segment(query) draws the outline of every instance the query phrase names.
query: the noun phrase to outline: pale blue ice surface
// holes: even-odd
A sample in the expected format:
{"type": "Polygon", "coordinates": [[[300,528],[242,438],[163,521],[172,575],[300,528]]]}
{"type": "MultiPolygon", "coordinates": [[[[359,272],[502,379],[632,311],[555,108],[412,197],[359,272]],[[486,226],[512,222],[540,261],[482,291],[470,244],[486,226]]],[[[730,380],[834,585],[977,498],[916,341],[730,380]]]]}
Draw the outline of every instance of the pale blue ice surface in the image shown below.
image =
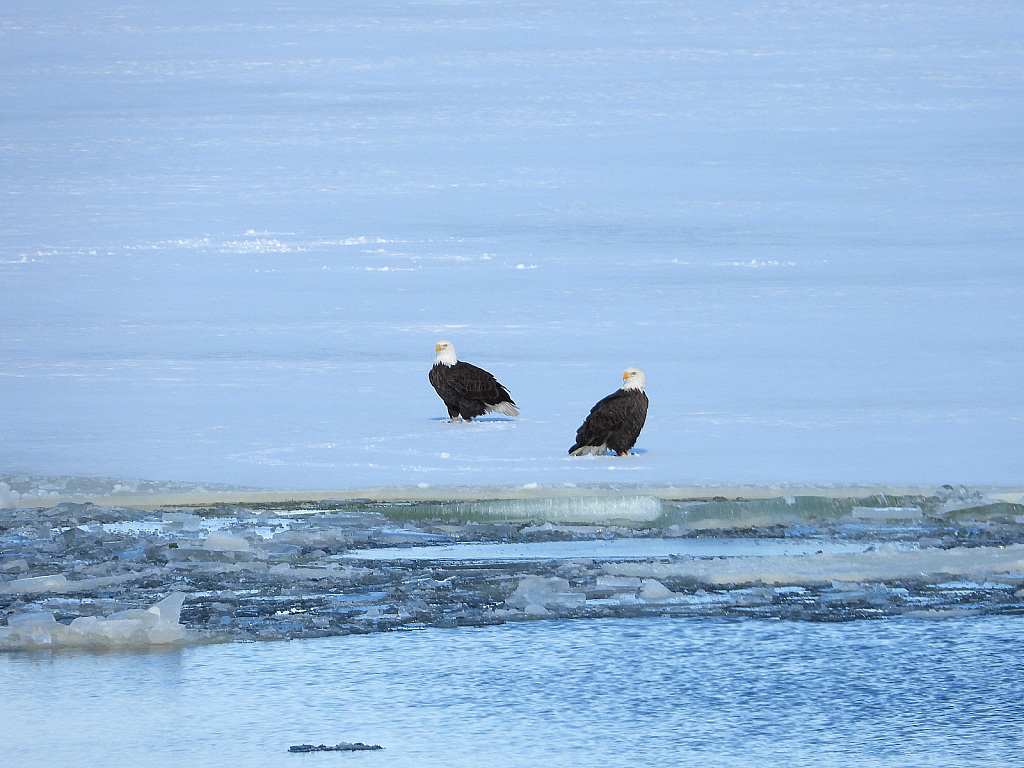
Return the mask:
{"type": "Polygon", "coordinates": [[[107,0],[57,7],[13,0],[0,11],[0,466],[4,471],[300,488],[560,482],[1020,484],[1022,430],[1022,115],[1024,10],[1009,1],[785,4],[737,0],[697,6],[624,2],[355,3],[236,7],[171,2],[127,6],[107,0]],[[575,430],[594,401],[615,389],[629,364],[646,371],[652,407],[636,456],[626,460],[566,459],[575,430]],[[437,338],[450,339],[463,358],[494,371],[522,408],[522,419],[452,426],[425,378],[437,338]]]}

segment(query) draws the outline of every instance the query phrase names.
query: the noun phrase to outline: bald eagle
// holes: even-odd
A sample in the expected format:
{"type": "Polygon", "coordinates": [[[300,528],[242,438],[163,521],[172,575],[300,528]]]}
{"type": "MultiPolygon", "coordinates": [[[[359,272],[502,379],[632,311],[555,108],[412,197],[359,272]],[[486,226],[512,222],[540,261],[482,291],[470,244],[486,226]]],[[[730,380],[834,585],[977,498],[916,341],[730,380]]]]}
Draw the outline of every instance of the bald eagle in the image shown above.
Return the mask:
{"type": "Polygon", "coordinates": [[[575,456],[590,454],[599,455],[610,449],[617,455],[626,455],[635,444],[645,422],[649,401],[645,391],[645,376],[640,370],[630,367],[623,373],[623,383],[620,389],[599,401],[577,431],[575,444],[569,449],[569,454],[575,456]]]}
{"type": "Polygon", "coordinates": [[[447,341],[439,341],[435,348],[435,362],[429,374],[429,380],[445,404],[451,420],[462,419],[469,421],[488,412],[498,412],[511,417],[519,416],[519,412],[507,389],[497,381],[492,374],[471,364],[458,361],[453,345],[447,341]]]}

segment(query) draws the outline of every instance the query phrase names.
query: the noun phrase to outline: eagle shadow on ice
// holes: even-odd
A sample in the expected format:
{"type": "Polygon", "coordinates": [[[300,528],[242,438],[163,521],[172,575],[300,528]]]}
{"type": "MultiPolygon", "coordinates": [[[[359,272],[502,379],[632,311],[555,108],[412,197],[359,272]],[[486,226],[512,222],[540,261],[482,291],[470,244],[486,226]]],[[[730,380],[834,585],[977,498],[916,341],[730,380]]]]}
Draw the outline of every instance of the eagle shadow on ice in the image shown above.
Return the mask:
{"type": "MultiPolygon", "coordinates": [[[[511,423],[514,419],[506,417],[479,417],[472,420],[477,423],[511,423]]],[[[440,422],[450,423],[454,420],[448,417],[440,416],[430,417],[430,420],[440,422]]],[[[463,421],[469,421],[469,419],[463,419],[463,421]]]]}
{"type": "Polygon", "coordinates": [[[638,448],[634,448],[629,450],[628,454],[618,454],[609,447],[604,450],[599,452],[593,452],[569,453],[565,459],[570,461],[576,457],[586,456],[597,459],[613,457],[622,455],[637,456],[648,454],[648,449],[638,448]]]}

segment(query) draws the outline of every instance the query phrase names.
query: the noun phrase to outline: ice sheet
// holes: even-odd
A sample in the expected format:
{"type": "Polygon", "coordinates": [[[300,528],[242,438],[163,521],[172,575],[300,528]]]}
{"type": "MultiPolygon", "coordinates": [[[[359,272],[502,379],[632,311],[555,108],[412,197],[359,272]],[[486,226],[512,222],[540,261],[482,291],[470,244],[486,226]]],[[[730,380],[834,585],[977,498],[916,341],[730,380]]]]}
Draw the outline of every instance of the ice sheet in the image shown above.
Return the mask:
{"type": "MultiPolygon", "coordinates": [[[[13,475],[125,479],[121,491],[224,486],[286,490],[606,484],[819,484],[1019,486],[1024,413],[1017,383],[1024,379],[1024,240],[1019,42],[1024,26],[1018,4],[998,0],[778,5],[742,0],[705,4],[590,2],[419,3],[201,7],[178,0],[134,5],[98,0],[87,11],[12,0],[4,4],[0,51],[5,117],[0,128],[0,470],[13,475]],[[463,358],[494,372],[521,406],[522,417],[451,425],[426,378],[437,338],[451,339],[463,358]],[[645,370],[652,407],[635,456],[570,459],[565,454],[591,405],[616,388],[629,364],[645,370]]],[[[3,479],[0,504],[32,504],[76,492],[3,479]]]]}
{"type": "Polygon", "coordinates": [[[835,582],[895,582],[908,579],[942,582],[961,578],[984,581],[991,575],[1012,574],[1015,579],[1024,578],[1024,546],[904,550],[890,544],[873,551],[856,553],[826,553],[783,556],[702,559],[686,558],[681,562],[652,564],[648,563],[610,563],[605,566],[607,574],[662,579],[670,577],[691,578],[707,584],[745,584],[757,582],[769,585],[799,585],[835,582]]]}
{"type": "Polygon", "coordinates": [[[601,561],[685,557],[761,557],[777,554],[792,556],[826,550],[831,553],[849,551],[862,551],[864,543],[790,539],[775,540],[750,538],[664,539],[643,537],[566,541],[552,541],[509,544],[479,543],[444,545],[393,550],[369,549],[355,549],[346,553],[346,558],[361,560],[414,560],[480,562],[566,560],[595,559],[601,561]]]}

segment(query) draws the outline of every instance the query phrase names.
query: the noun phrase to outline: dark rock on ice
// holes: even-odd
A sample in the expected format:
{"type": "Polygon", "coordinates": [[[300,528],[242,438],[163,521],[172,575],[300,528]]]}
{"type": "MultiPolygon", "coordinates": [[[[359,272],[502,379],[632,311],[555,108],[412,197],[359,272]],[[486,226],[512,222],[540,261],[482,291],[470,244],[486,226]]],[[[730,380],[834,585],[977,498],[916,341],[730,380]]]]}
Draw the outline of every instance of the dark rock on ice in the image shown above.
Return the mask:
{"type": "Polygon", "coordinates": [[[298,745],[289,747],[289,752],[300,753],[316,752],[335,751],[346,751],[350,752],[361,751],[370,751],[381,750],[384,748],[379,745],[368,745],[360,742],[352,743],[343,742],[333,746],[322,745],[298,745]]]}

